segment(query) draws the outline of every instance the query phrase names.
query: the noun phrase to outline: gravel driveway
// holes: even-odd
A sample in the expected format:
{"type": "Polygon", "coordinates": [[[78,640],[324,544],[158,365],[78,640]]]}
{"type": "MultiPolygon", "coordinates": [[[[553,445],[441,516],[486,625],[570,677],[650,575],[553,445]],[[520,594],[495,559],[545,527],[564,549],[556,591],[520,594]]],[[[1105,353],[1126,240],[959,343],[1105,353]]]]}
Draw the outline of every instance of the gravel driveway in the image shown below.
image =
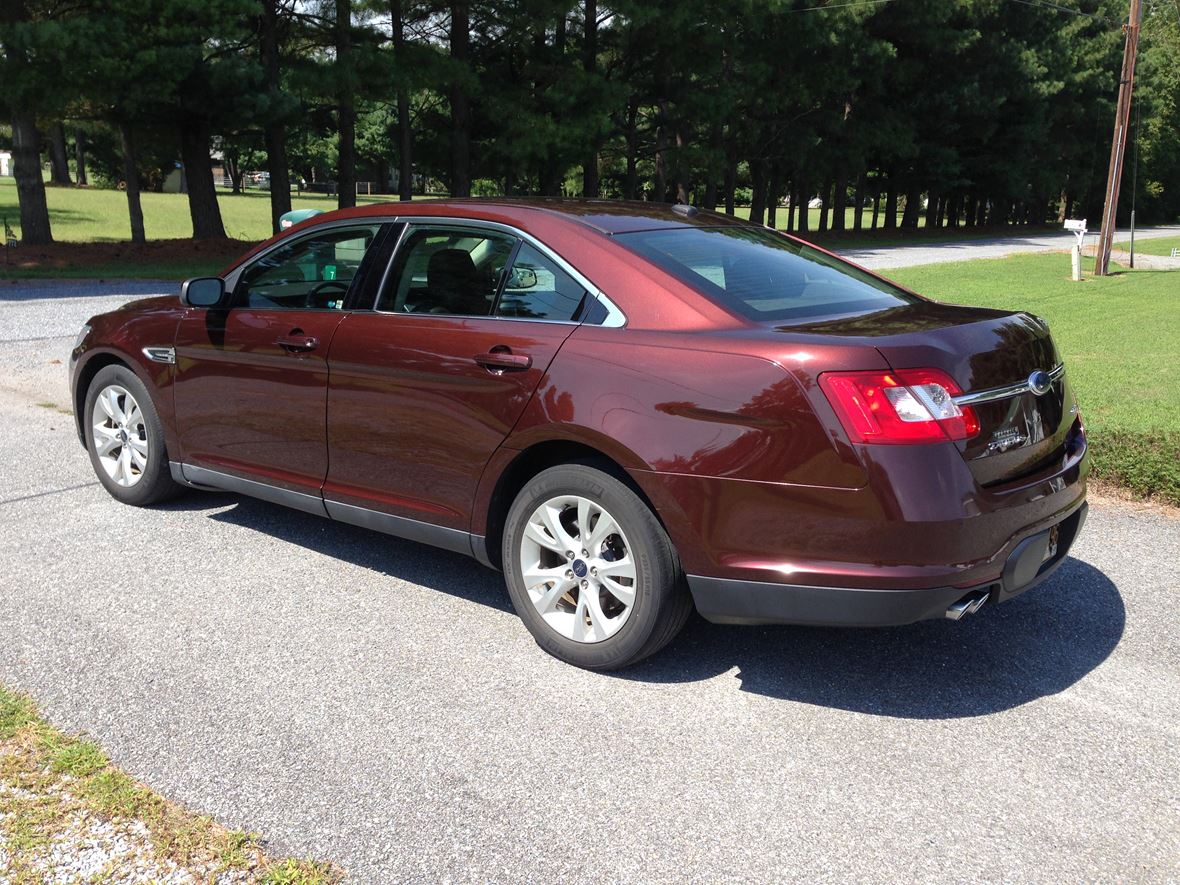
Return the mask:
{"type": "Polygon", "coordinates": [[[622,675],[596,675],[564,666],[540,652],[509,608],[498,577],[467,559],[231,495],[194,494],[160,511],[120,507],[96,484],[67,414],[63,360],[79,322],[123,299],[87,285],[13,287],[0,284],[0,409],[10,416],[9,455],[0,460],[0,683],[32,693],[55,725],[94,736],[121,766],[170,797],[272,840],[273,852],[335,860],[359,883],[398,879],[526,881],[845,880],[849,879],[1174,880],[1180,873],[1180,623],[1176,601],[1180,521],[1147,508],[1097,501],[1074,555],[1049,582],[1010,603],[966,620],[876,631],[716,627],[695,620],[669,651],[622,675]]]}

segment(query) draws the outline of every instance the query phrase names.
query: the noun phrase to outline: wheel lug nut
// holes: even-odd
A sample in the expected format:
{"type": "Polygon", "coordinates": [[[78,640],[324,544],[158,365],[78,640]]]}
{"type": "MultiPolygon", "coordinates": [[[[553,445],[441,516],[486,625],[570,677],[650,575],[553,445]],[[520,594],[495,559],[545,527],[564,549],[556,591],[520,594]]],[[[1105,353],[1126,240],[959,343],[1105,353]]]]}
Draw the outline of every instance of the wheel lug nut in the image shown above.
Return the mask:
{"type": "Polygon", "coordinates": [[[570,578],[574,577],[574,572],[571,570],[567,570],[565,574],[566,578],[570,578]]]}
{"type": "Polygon", "coordinates": [[[595,567],[591,567],[591,575],[593,576],[597,576],[599,570],[595,567]]]}
{"type": "Polygon", "coordinates": [[[567,550],[565,554],[567,560],[572,560],[574,559],[574,555],[573,551],[571,551],[567,550]]]}
{"type": "Polygon", "coordinates": [[[584,589],[588,589],[589,585],[589,581],[583,580],[581,582],[581,588],[584,589]]]}
{"type": "Polygon", "coordinates": [[[586,557],[589,555],[587,550],[583,549],[581,552],[582,557],[586,557]]]}

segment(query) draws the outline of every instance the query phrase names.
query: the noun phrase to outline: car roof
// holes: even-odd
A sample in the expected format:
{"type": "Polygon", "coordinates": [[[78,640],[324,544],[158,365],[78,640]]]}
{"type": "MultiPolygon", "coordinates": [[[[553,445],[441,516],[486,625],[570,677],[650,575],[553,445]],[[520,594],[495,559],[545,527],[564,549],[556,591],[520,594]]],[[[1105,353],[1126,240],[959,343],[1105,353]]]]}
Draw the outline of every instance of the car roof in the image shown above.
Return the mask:
{"type": "Polygon", "coordinates": [[[477,219],[498,220],[514,216],[520,221],[535,220],[538,212],[562,217],[607,235],[643,230],[690,227],[749,226],[749,222],[735,217],[681,205],[640,201],[591,200],[552,198],[513,198],[495,197],[429,200],[414,201],[408,204],[395,201],[370,203],[355,208],[336,211],[317,217],[313,222],[379,215],[446,215],[449,210],[462,217],[477,219]]]}

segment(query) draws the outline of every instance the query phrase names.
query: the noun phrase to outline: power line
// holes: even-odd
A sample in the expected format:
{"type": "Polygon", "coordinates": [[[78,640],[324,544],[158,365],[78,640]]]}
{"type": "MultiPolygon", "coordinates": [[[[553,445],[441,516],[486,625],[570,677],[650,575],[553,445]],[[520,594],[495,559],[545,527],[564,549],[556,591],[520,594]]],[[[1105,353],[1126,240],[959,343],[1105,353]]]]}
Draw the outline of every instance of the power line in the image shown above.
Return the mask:
{"type": "Polygon", "coordinates": [[[1044,8],[1079,16],[1085,17],[1115,25],[1122,23],[1101,15],[1091,13],[1054,3],[1049,0],[1011,0],[1026,6],[1044,8]]]}
{"type": "Polygon", "coordinates": [[[791,12],[808,12],[853,7],[864,7],[894,2],[894,0],[860,0],[860,2],[851,2],[798,8],[787,10],[791,12]]]}

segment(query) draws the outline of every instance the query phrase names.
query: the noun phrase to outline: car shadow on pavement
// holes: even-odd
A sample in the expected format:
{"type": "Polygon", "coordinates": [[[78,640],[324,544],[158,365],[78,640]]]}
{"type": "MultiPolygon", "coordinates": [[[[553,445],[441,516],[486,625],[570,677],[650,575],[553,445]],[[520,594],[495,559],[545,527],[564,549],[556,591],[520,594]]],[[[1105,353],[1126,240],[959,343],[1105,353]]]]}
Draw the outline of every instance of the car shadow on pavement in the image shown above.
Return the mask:
{"type": "Polygon", "coordinates": [[[998,712],[1065,690],[1101,664],[1117,646],[1125,626],[1125,608],[1117,588],[1100,570],[1070,556],[1052,577],[1019,597],[959,621],[927,621],[902,627],[870,629],[795,627],[731,627],[712,625],[697,616],[667,650],[618,676],[648,682],[681,682],[711,678],[736,666],[743,690],[773,698],[899,718],[941,719],[978,716],[998,712]]]}
{"type": "Polygon", "coordinates": [[[469,557],[257,500],[226,493],[204,492],[185,496],[164,506],[168,509],[197,512],[222,507],[228,508],[209,513],[211,519],[247,528],[339,560],[386,575],[433,589],[501,611],[511,612],[512,608],[500,575],[481,566],[469,557]]]}
{"type": "MultiPolygon", "coordinates": [[[[789,626],[738,627],[709,624],[696,615],[668,648],[638,665],[600,678],[671,684],[708,680],[736,668],[742,690],[767,697],[898,718],[939,719],[979,716],[1004,710],[1065,690],[1101,664],[1117,646],[1125,626],[1125,609],[1117,587],[1098,569],[1070,556],[1052,577],[1021,596],[958,621],[938,620],[891,628],[845,629],[789,626]]],[[[460,555],[232,494],[204,493],[184,497],[164,506],[175,511],[209,511],[210,518],[259,532],[352,564],[506,612],[512,611],[501,576],[460,555]]]]}

